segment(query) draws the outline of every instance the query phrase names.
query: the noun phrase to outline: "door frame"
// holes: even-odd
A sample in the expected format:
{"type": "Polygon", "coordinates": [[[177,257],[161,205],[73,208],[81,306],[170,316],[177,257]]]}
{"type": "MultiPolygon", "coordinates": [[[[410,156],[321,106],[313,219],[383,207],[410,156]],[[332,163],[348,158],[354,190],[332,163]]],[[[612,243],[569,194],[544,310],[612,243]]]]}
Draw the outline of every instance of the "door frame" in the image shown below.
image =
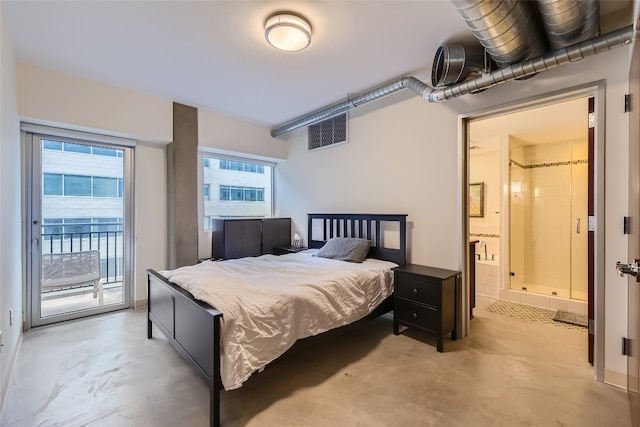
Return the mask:
{"type": "MultiPolygon", "coordinates": [[[[470,287],[468,267],[470,261],[469,246],[468,193],[469,173],[469,122],[546,105],[551,103],[578,98],[594,97],[595,103],[594,182],[595,231],[594,236],[594,303],[594,371],[597,381],[604,382],[604,308],[604,276],[604,247],[605,243],[604,228],[605,155],[605,131],[604,120],[606,88],[604,79],[594,82],[515,101],[509,103],[464,114],[458,116],[459,183],[460,193],[459,201],[461,214],[459,218],[461,234],[459,248],[459,257],[463,280],[461,297],[462,313],[468,312],[470,308],[469,291],[470,287]]],[[[470,319],[466,316],[458,316],[462,337],[470,334],[470,319]]]]}
{"type": "MultiPolygon", "coordinates": [[[[21,137],[24,159],[24,171],[23,180],[25,216],[24,230],[25,240],[25,287],[24,292],[25,330],[38,326],[100,314],[132,307],[134,299],[134,245],[135,241],[134,218],[134,159],[136,142],[128,139],[27,123],[21,123],[21,137]],[[59,141],[72,143],[89,144],[124,150],[123,161],[123,267],[123,304],[109,305],[83,312],[73,312],[60,315],[48,320],[34,317],[34,279],[40,275],[40,265],[36,265],[33,250],[33,228],[31,223],[34,217],[33,206],[34,188],[32,182],[34,171],[34,157],[40,155],[33,152],[35,138],[51,138],[59,141]]],[[[34,187],[40,191],[40,184],[34,187]]]]}

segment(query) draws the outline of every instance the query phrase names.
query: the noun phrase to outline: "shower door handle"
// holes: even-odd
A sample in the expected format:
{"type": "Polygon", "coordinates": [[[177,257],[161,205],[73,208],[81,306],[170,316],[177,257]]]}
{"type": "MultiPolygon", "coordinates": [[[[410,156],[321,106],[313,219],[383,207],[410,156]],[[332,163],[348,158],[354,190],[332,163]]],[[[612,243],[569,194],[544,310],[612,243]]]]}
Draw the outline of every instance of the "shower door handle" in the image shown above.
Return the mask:
{"type": "Polygon", "coordinates": [[[580,218],[577,218],[576,221],[576,233],[579,234],[580,234],[580,225],[581,221],[580,218]]]}

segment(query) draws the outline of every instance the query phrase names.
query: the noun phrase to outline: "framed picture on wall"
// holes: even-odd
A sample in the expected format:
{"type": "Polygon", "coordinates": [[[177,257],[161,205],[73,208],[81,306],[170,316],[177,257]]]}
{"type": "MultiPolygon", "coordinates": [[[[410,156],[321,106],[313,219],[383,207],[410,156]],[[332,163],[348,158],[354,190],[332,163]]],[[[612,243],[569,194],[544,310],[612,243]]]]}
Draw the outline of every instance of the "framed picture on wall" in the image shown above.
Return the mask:
{"type": "Polygon", "coordinates": [[[484,217],[484,182],[478,183],[469,183],[469,217],[484,217]]]}

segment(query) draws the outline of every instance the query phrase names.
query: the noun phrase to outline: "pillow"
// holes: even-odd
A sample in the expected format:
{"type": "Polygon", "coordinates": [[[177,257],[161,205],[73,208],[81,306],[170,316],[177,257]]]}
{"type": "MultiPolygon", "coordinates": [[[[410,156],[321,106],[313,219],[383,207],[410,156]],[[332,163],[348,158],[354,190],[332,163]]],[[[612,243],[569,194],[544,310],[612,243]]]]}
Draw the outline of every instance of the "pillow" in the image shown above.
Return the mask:
{"type": "Polygon", "coordinates": [[[365,260],[370,248],[370,241],[366,239],[356,238],[335,237],[327,241],[323,247],[319,249],[314,256],[328,258],[338,260],[361,263],[365,260]]]}

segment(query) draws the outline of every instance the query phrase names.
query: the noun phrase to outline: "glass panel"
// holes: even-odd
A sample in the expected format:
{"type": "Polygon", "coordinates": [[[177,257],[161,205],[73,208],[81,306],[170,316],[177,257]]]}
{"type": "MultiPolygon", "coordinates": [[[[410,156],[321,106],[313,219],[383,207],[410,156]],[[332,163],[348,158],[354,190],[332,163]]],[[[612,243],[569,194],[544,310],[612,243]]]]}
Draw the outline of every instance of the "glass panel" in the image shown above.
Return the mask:
{"type": "Polygon", "coordinates": [[[41,154],[42,183],[41,214],[42,221],[41,234],[41,264],[40,313],[36,313],[42,324],[58,317],[68,318],[84,316],[93,311],[103,312],[106,306],[122,307],[125,301],[123,278],[124,243],[123,236],[124,198],[124,150],[77,144],[42,141],[41,154]],[[94,154],[79,161],[77,153],[94,154]],[[63,151],[54,151],[55,145],[64,147],[63,151]],[[97,176],[101,171],[111,176],[107,177],[97,176]],[[53,195],[63,197],[43,197],[53,195]]]}
{"type": "Polygon", "coordinates": [[[62,151],[62,143],[57,141],[52,141],[44,140],[43,143],[43,148],[45,149],[62,151]]]}
{"type": "Polygon", "coordinates": [[[108,148],[100,147],[92,147],[92,152],[94,155],[98,155],[116,157],[118,156],[118,150],[108,148]]]}
{"type": "Polygon", "coordinates": [[[532,145],[511,151],[510,185],[511,195],[511,215],[510,234],[511,256],[511,288],[566,298],[571,298],[571,257],[572,235],[575,225],[572,220],[572,182],[571,148],[569,142],[532,145]]]}
{"type": "Polygon", "coordinates": [[[118,180],[115,178],[93,177],[93,197],[118,197],[118,180]]]}
{"type": "Polygon", "coordinates": [[[64,196],[91,196],[91,176],[69,175],[64,175],[64,196]]]}
{"type": "Polygon", "coordinates": [[[76,144],[70,143],[64,143],[64,151],[69,152],[79,153],[90,154],[91,152],[91,146],[87,145],[76,144]]]}
{"type": "Polygon", "coordinates": [[[243,188],[239,187],[231,187],[230,190],[230,200],[235,201],[242,201],[244,196],[243,188]]]}
{"type": "Polygon", "coordinates": [[[44,173],[43,176],[43,185],[44,183],[43,189],[44,195],[63,195],[62,181],[63,183],[63,175],[59,174],[44,173]]]}

